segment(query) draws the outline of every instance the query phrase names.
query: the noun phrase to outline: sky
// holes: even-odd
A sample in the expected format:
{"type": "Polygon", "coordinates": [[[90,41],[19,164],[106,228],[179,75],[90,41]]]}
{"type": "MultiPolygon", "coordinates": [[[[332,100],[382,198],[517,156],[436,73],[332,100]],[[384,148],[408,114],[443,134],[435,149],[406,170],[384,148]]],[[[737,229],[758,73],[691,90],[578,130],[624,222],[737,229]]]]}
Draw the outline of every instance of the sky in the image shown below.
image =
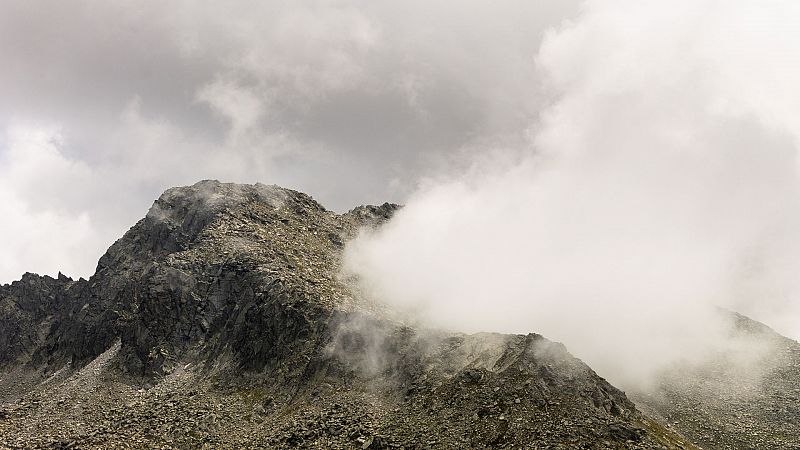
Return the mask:
{"type": "Polygon", "coordinates": [[[459,3],[343,1],[277,2],[114,1],[36,2],[10,0],[0,3],[0,203],[6,206],[0,222],[0,283],[17,279],[25,272],[89,277],[105,249],[141,217],[164,189],[208,179],[236,182],[277,184],[309,193],[331,210],[344,211],[364,203],[403,202],[422,180],[450,172],[487,145],[520,145],[540,107],[542,97],[534,57],[546,30],[577,14],[577,1],[516,1],[459,3]]]}
{"type": "Polygon", "coordinates": [[[385,228],[365,233],[347,247],[345,269],[378,299],[418,313],[432,324],[465,330],[541,331],[599,362],[640,361],[649,352],[688,358],[699,341],[717,345],[724,331],[708,311],[718,306],[746,313],[793,337],[800,338],[800,196],[797,154],[800,134],[800,4],[788,1],[673,1],[565,0],[477,2],[271,1],[117,1],[35,2],[10,0],[0,3],[0,201],[0,283],[17,279],[24,272],[90,277],[103,251],[141,217],[164,189],[205,179],[281,185],[306,192],[334,211],[390,201],[407,205],[385,228]]]}

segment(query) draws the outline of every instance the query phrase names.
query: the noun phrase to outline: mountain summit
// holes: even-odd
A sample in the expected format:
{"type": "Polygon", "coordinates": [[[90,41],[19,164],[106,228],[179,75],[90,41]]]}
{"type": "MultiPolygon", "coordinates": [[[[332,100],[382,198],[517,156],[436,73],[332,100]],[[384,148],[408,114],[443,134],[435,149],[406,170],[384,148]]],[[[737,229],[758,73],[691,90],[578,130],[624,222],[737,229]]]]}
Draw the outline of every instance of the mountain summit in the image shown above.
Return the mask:
{"type": "MultiPolygon", "coordinates": [[[[142,219],[100,257],[96,272],[89,280],[28,274],[0,290],[0,447],[17,448],[535,448],[693,448],[698,443],[709,444],[696,424],[715,423],[675,401],[664,404],[644,398],[646,415],[624,394],[559,345],[539,335],[464,334],[415,328],[394,319],[381,306],[366,299],[339,271],[344,244],[364,227],[379,227],[399,209],[398,205],[362,206],[344,214],[330,212],[307,195],[280,187],[203,181],[191,186],[166,190],[142,219]]],[[[786,376],[800,382],[797,342],[785,340],[786,376]]],[[[799,449],[798,437],[787,435],[771,440],[756,436],[743,446],[767,448],[777,441],[799,449]]],[[[800,402],[795,389],[792,397],[773,404],[792,409],[800,402]]],[[[796,422],[799,411],[794,409],[780,416],[796,422]]],[[[675,399],[686,400],[685,392],[672,390],[675,399]]]]}

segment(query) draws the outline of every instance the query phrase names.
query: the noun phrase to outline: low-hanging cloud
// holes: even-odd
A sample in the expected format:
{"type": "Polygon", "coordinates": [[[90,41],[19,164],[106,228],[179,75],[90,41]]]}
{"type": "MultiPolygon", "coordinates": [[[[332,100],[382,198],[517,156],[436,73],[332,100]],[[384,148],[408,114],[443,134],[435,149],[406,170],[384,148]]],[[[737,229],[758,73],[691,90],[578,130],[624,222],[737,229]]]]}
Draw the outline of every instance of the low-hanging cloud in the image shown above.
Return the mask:
{"type": "Polygon", "coordinates": [[[701,360],[707,352],[733,345],[714,307],[726,307],[755,316],[795,338],[800,337],[800,288],[795,275],[800,267],[800,190],[797,155],[800,138],[800,37],[794,25],[800,17],[800,7],[791,2],[716,2],[712,1],[646,2],[586,1],[579,17],[547,34],[535,59],[551,101],[532,127],[527,148],[497,149],[461,174],[431,181],[409,198],[406,206],[381,230],[365,232],[347,247],[346,270],[359,276],[365,291],[434,325],[473,331],[539,332],[564,343],[602,373],[629,387],[674,362],[701,360]]]}

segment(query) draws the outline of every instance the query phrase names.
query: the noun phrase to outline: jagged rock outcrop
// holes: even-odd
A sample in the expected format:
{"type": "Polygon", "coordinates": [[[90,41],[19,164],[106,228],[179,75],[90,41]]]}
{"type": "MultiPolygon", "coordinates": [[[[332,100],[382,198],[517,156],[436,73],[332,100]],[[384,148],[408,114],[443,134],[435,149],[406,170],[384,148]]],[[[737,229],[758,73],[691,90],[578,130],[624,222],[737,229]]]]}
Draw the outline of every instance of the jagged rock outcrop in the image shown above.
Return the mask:
{"type": "Polygon", "coordinates": [[[308,196],[273,186],[244,186],[205,181],[191,187],[167,190],[154,204],[145,218],[135,225],[100,258],[95,276],[65,290],[67,281],[31,275],[5,289],[4,303],[19,304],[18,312],[7,312],[8,331],[22,325],[34,335],[17,344],[19,350],[2,355],[7,359],[28,349],[28,359],[45,350],[53,367],[68,361],[80,367],[110,347],[115,339],[121,339],[123,368],[135,374],[156,375],[172,369],[175,362],[190,356],[210,358],[224,352],[233,352],[240,363],[250,369],[262,369],[271,358],[299,353],[291,345],[307,341],[335,305],[346,305],[348,292],[336,279],[338,255],[342,243],[356,230],[357,223],[389,215],[394,207],[385,204],[375,217],[367,207],[359,209],[358,220],[328,212],[308,196]],[[36,340],[38,335],[44,335],[43,343],[36,340]],[[281,338],[285,345],[274,345],[281,338]],[[28,315],[14,319],[20,312],[28,315]]]}
{"type": "Polygon", "coordinates": [[[68,315],[71,308],[75,306],[76,292],[80,290],[84,281],[75,282],[71,279],[61,274],[56,278],[26,273],[20,280],[0,287],[0,346],[3,350],[0,354],[0,365],[16,365],[33,363],[38,350],[44,348],[46,335],[50,328],[57,325],[56,321],[68,315]]]}
{"type": "Polygon", "coordinates": [[[341,215],[327,210],[307,195],[275,186],[228,184],[205,180],[192,186],[166,190],[146,215],[105,253],[89,281],[28,275],[0,290],[0,447],[137,448],[243,448],[511,448],[693,448],[691,443],[640,412],[624,393],[608,383],[560,345],[537,335],[461,334],[411,328],[394,320],[382,307],[362,298],[339,274],[342,246],[364,226],[379,226],[396,212],[398,205],[363,206],[341,215]]]}

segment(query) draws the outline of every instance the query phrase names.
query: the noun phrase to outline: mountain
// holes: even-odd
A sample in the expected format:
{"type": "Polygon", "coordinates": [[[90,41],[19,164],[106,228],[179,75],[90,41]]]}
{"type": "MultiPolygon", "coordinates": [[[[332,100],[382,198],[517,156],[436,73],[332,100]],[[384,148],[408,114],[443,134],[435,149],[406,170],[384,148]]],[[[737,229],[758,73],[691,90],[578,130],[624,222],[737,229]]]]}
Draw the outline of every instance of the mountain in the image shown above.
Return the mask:
{"type": "Polygon", "coordinates": [[[708,358],[700,364],[676,366],[662,374],[655,389],[642,393],[631,393],[636,404],[664,424],[671,424],[688,438],[705,449],[800,449],[800,344],[777,333],[763,324],[736,313],[722,311],[732,322],[730,339],[748,356],[744,362],[740,359],[742,352],[721,352],[708,358]]]}
{"type": "MultiPolygon", "coordinates": [[[[666,376],[660,394],[631,399],[558,344],[538,335],[464,334],[417,328],[406,324],[381,305],[364,298],[339,271],[343,245],[364,227],[378,227],[392,217],[398,205],[362,206],[344,214],[330,212],[307,195],[275,186],[228,184],[205,180],[192,186],[168,189],[139,221],[100,258],[95,274],[89,280],[29,275],[0,289],[0,447],[7,448],[558,448],[698,448],[719,443],[721,448],[766,448],[778,442],[798,449],[797,417],[798,343],[775,338],[785,360],[774,368],[775,386],[754,394],[759,400],[741,410],[759,433],[781,418],[783,435],[771,439],[745,431],[725,442],[706,438],[706,427],[736,419],[724,407],[697,409],[698,393],[666,376]],[[768,420],[762,420],[761,408],[774,408],[768,420]]],[[[704,372],[692,375],[698,380],[710,377],[704,372]]]]}

